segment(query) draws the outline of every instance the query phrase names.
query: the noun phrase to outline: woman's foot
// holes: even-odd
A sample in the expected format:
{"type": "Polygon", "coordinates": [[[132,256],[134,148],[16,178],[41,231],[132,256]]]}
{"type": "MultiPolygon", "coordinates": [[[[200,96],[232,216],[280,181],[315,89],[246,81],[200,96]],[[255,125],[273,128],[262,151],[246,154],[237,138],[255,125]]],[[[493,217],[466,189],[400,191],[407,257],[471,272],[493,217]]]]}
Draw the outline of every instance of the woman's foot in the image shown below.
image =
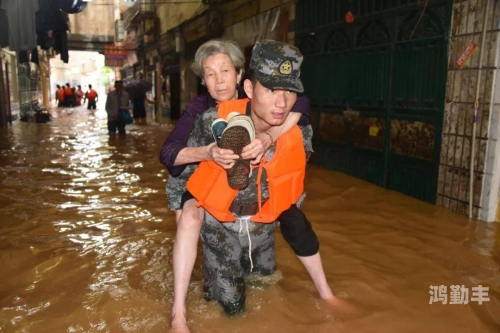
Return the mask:
{"type": "Polygon", "coordinates": [[[337,317],[341,320],[348,320],[356,318],[363,316],[363,312],[359,308],[348,302],[338,297],[332,295],[331,297],[325,298],[321,300],[326,303],[327,307],[333,311],[336,317],[337,317]]]}
{"type": "Polygon", "coordinates": [[[190,333],[190,331],[187,325],[186,316],[176,316],[173,312],[172,316],[171,327],[169,331],[167,332],[172,333],[190,333]]]}
{"type": "Polygon", "coordinates": [[[173,326],[169,329],[168,333],[190,333],[190,332],[187,325],[180,325],[178,326],[173,326]]]}

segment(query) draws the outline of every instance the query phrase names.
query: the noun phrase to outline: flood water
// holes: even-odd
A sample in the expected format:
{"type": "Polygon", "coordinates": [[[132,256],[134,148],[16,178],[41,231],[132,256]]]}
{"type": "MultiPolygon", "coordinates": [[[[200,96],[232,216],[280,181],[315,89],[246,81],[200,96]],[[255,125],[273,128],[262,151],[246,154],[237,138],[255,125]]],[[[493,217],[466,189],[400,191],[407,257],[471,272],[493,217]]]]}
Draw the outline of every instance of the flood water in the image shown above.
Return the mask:
{"type": "MultiPolygon", "coordinates": [[[[176,226],[173,213],[167,209],[164,188],[168,174],[158,160],[159,149],[169,131],[173,128],[171,124],[136,124],[129,126],[126,137],[109,138],[106,129],[105,113],[76,109],[70,110],[53,110],[53,122],[47,124],[15,123],[11,128],[0,131],[0,332],[166,332],[169,327],[169,315],[173,294],[172,249],[176,226]]],[[[246,315],[227,318],[216,303],[204,301],[202,293],[203,279],[201,245],[189,293],[188,306],[189,323],[193,332],[390,332],[500,332],[499,224],[474,222],[448,211],[331,171],[309,165],[306,186],[308,193],[304,208],[318,235],[326,273],[333,292],[360,309],[359,315],[343,321],[318,299],[313,283],[278,231],[276,235],[277,260],[279,272],[270,278],[254,282],[248,289],[246,315]],[[463,285],[470,289],[469,304],[450,304],[450,285],[463,285]],[[430,285],[447,286],[448,304],[430,303],[430,285]],[[480,304],[471,301],[473,286],[488,286],[490,301],[480,304]]]]}

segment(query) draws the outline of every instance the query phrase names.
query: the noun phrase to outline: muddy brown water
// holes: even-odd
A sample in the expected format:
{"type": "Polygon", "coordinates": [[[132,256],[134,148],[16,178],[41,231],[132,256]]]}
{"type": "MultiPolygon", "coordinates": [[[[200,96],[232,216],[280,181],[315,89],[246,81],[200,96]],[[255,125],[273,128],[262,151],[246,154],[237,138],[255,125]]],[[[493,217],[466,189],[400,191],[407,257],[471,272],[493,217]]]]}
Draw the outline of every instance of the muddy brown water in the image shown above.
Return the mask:
{"type": "MultiPolygon", "coordinates": [[[[47,124],[15,123],[11,128],[0,131],[0,332],[167,332],[169,325],[169,313],[173,295],[172,248],[176,227],[173,213],[167,209],[164,188],[168,174],[158,160],[159,150],[172,124],[136,124],[129,126],[126,137],[108,138],[104,111],[70,110],[53,110],[53,122],[47,124]]],[[[188,307],[189,323],[193,332],[465,332],[500,332],[500,310],[499,237],[498,224],[470,221],[462,216],[341,174],[309,165],[306,186],[308,194],[304,208],[321,241],[321,251],[329,283],[337,295],[357,306],[361,315],[342,321],[318,297],[308,275],[277,231],[276,238],[278,274],[248,286],[247,311],[243,316],[228,319],[214,302],[205,302],[202,296],[203,279],[201,246],[189,292],[188,307]],[[471,291],[467,304],[430,304],[430,285],[447,287],[448,303],[452,285],[463,285],[471,291]],[[473,286],[489,287],[489,301],[481,304],[471,301],[473,286]]]]}

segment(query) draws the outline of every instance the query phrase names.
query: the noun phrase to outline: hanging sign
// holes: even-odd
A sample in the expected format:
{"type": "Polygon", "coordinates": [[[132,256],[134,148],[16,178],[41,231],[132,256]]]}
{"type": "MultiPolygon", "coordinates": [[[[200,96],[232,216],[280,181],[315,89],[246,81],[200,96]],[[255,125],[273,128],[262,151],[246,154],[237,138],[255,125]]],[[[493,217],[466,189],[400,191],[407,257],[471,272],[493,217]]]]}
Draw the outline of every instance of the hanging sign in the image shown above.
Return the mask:
{"type": "Polygon", "coordinates": [[[123,20],[119,20],[115,21],[115,43],[120,42],[122,42],[125,38],[125,24],[123,20]]]}
{"type": "Polygon", "coordinates": [[[124,49],[122,46],[118,46],[110,44],[109,45],[105,45],[104,50],[104,55],[106,59],[124,59],[127,57],[124,49]]]}
{"type": "Polygon", "coordinates": [[[473,42],[471,42],[464,51],[456,62],[456,65],[461,69],[464,67],[469,60],[472,55],[477,47],[477,44],[473,42]]]}
{"type": "Polygon", "coordinates": [[[105,61],[105,66],[112,67],[123,67],[124,63],[124,60],[122,59],[112,59],[106,58],[105,61]]]}

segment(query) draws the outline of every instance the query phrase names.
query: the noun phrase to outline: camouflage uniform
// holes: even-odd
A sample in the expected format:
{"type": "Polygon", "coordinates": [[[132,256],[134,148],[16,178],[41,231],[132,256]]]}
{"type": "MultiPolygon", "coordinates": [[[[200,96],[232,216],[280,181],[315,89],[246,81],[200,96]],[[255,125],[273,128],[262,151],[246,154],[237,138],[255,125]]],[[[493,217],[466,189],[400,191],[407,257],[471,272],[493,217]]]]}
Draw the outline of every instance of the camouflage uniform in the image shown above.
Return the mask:
{"type": "Polygon", "coordinates": [[[166,186],[166,190],[168,205],[169,209],[174,211],[181,209],[181,199],[182,195],[186,190],[186,184],[188,179],[186,179],[182,176],[186,174],[184,172],[177,177],[169,176],[166,186]]]}
{"type": "MultiPolygon", "coordinates": [[[[274,231],[278,223],[257,223],[250,221],[250,216],[241,216],[234,222],[226,222],[222,223],[205,211],[205,219],[201,230],[201,234],[204,256],[204,271],[205,275],[204,286],[204,296],[207,301],[217,300],[227,314],[231,315],[240,313],[245,310],[246,291],[244,278],[255,275],[270,275],[276,271],[275,244],[274,231]]],[[[240,202],[256,203],[256,191],[252,191],[251,195],[245,201],[240,198],[240,202]],[[250,201],[252,196],[255,201],[250,201]]],[[[261,182],[267,186],[262,188],[264,198],[268,198],[267,182],[261,182]]],[[[299,198],[298,206],[302,203],[305,193],[299,198]]]]}
{"type": "Polygon", "coordinates": [[[274,89],[281,89],[294,91],[300,93],[304,91],[303,85],[299,78],[300,76],[300,68],[303,58],[298,49],[287,44],[268,40],[257,42],[252,52],[251,60],[249,65],[258,80],[263,86],[274,89]]]}
{"type": "Polygon", "coordinates": [[[201,236],[204,254],[204,271],[205,275],[204,290],[205,300],[217,300],[227,314],[236,314],[242,312],[245,308],[245,277],[252,275],[270,275],[276,270],[274,232],[277,223],[255,223],[250,221],[248,217],[240,217],[233,223],[222,223],[206,212],[204,223],[201,230],[201,236]]]}
{"type": "MultiPolygon", "coordinates": [[[[275,89],[282,89],[295,91],[301,93],[304,91],[303,86],[300,80],[300,68],[303,58],[298,49],[280,42],[263,40],[257,43],[253,51],[250,66],[258,80],[265,86],[275,89]]],[[[168,204],[171,210],[177,210],[181,209],[181,197],[185,190],[187,181],[197,165],[190,165],[185,169],[192,169],[182,173],[177,177],[169,177],[167,183],[166,188],[168,204]]],[[[190,146],[204,146],[214,142],[211,132],[211,124],[218,116],[214,116],[204,117],[200,115],[205,126],[201,136],[196,139],[203,140],[195,144],[192,141],[190,146]]],[[[307,152],[312,152],[312,141],[304,139],[312,136],[312,127],[302,127],[304,143],[307,152]]],[[[206,112],[216,110],[212,108],[206,112]]],[[[246,196],[246,193],[241,196],[246,196]]]]}
{"type": "MultiPolygon", "coordinates": [[[[256,274],[265,275],[272,274],[276,269],[274,241],[274,231],[277,223],[256,223],[249,220],[249,216],[239,216],[235,222],[220,222],[207,212],[201,233],[204,255],[204,268],[205,274],[204,295],[207,300],[217,300],[228,314],[235,314],[244,311],[245,299],[245,277],[256,274]]],[[[298,78],[301,59],[295,50],[284,44],[279,44],[280,57],[276,57],[276,42],[270,42],[272,49],[268,52],[256,52],[252,58],[251,66],[261,66],[255,63],[255,59],[259,56],[267,57],[265,61],[274,57],[274,61],[259,67],[265,71],[263,79],[258,74],[259,68],[255,71],[258,80],[265,85],[271,85],[270,81],[266,79],[267,75],[274,76],[274,83],[279,82],[279,87],[274,84],[270,88],[291,90],[302,92],[303,88],[298,78]],[[276,71],[266,71],[266,67],[276,67],[280,68],[276,71]],[[295,57],[300,60],[294,61],[295,57]]],[[[211,108],[197,118],[187,144],[188,147],[206,146],[214,141],[211,129],[212,122],[218,118],[217,109],[211,108]]],[[[185,189],[186,182],[198,166],[193,164],[187,167],[179,177],[174,181],[167,183],[167,191],[170,203],[180,204],[180,198],[185,189]]],[[[238,192],[234,202],[242,205],[257,203],[258,192],[256,184],[258,172],[253,172],[248,187],[238,192]]],[[[301,127],[305,150],[308,157],[312,151],[312,126],[301,127]]],[[[264,168],[261,179],[262,200],[267,199],[269,195],[265,172],[264,168]]],[[[274,144],[265,154],[269,160],[273,157],[276,148],[274,144]]],[[[264,42],[260,42],[261,50],[269,46],[264,42]]]]}
{"type": "MultiPolygon", "coordinates": [[[[186,190],[186,184],[189,178],[196,169],[197,164],[192,164],[187,166],[185,170],[177,177],[169,177],[166,186],[168,205],[171,210],[177,210],[181,209],[181,199],[182,195],[186,190]]],[[[195,123],[202,122],[204,126],[209,126],[199,130],[198,129],[196,135],[193,130],[191,134],[187,146],[192,147],[207,145],[215,141],[214,140],[210,130],[211,122],[217,118],[217,109],[211,108],[198,117],[195,123]]],[[[308,157],[313,152],[312,143],[312,139],[313,133],[312,128],[309,124],[308,126],[300,126],[302,133],[304,146],[308,157]]],[[[255,202],[253,195],[248,193],[243,190],[238,197],[238,203],[251,203],[255,202]]],[[[267,183],[263,187],[267,192],[267,183]]],[[[303,202],[303,197],[302,199],[298,201],[303,202]]],[[[272,150],[273,146],[269,149],[272,150]]]]}

